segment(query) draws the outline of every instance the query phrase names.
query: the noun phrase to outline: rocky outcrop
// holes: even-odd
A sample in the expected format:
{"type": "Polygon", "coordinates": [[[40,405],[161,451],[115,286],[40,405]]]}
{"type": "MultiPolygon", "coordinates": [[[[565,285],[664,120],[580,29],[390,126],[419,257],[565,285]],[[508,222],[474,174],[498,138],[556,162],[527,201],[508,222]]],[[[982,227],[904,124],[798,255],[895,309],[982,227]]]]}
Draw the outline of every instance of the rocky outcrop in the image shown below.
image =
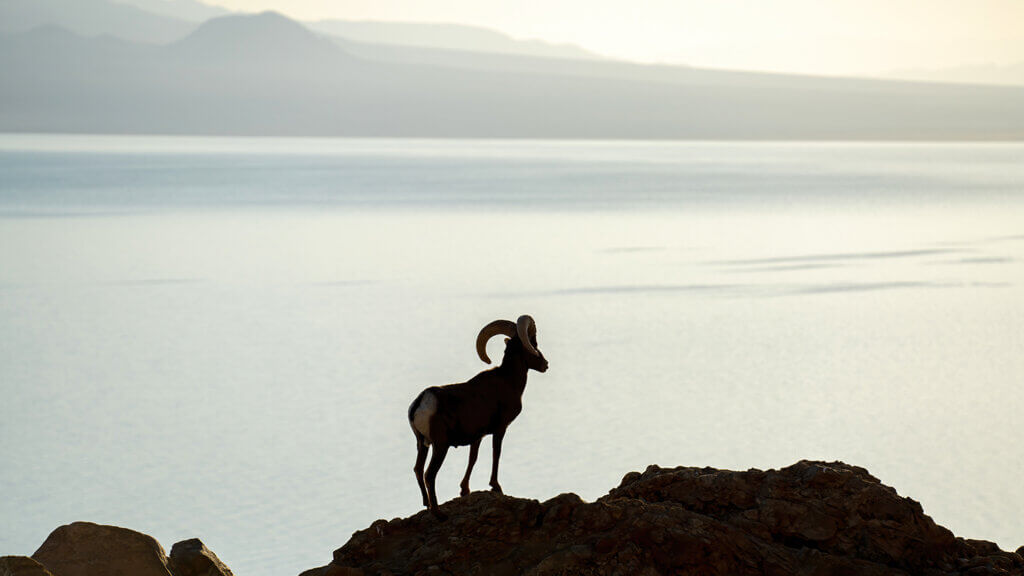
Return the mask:
{"type": "Polygon", "coordinates": [[[40,564],[31,558],[23,556],[5,556],[0,558],[0,576],[54,576],[49,572],[40,564]]]}
{"type": "Polygon", "coordinates": [[[408,575],[662,575],[920,575],[924,576],[998,574],[1024,576],[1024,561],[1019,554],[1000,550],[994,543],[958,538],[924,514],[920,504],[885,486],[864,469],[846,464],[803,461],[781,470],[735,472],[710,468],[648,468],[644,473],[628,473],[619,486],[593,504],[566,493],[543,503],[481,491],[441,505],[449,520],[441,522],[425,511],[408,518],[375,522],[335,552],[330,565],[305,572],[305,576],[408,575]]]}
{"type": "MultiPolygon", "coordinates": [[[[424,511],[405,519],[380,520],[353,535],[326,566],[306,571],[301,576],[585,575],[870,576],[1024,576],[1024,547],[1009,553],[990,542],[958,538],[931,520],[916,501],[903,497],[861,468],[841,463],[803,461],[779,470],[737,472],[710,468],[649,468],[642,473],[632,471],[606,496],[590,504],[573,494],[563,494],[542,503],[488,492],[473,493],[440,506],[449,519],[441,521],[424,511]]],[[[57,528],[32,557],[0,557],[0,576],[233,576],[231,570],[197,538],[174,544],[169,559],[156,539],[124,528],[79,522],[57,528]]]]}
{"type": "MultiPolygon", "coordinates": [[[[169,559],[158,541],[147,535],[124,528],[84,522],[78,522],[56,528],[31,558],[15,557],[9,571],[11,576],[233,576],[232,572],[198,539],[185,540],[174,545],[169,559]],[[23,559],[38,567],[43,572],[35,572],[23,559]]],[[[5,558],[0,561],[0,576],[7,576],[2,562],[5,558]]]]}
{"type": "Polygon", "coordinates": [[[96,524],[88,522],[76,522],[58,528],[53,531],[32,557],[57,576],[171,576],[167,566],[167,559],[163,549],[155,539],[147,535],[124,528],[96,524]]]}
{"type": "Polygon", "coordinates": [[[173,545],[169,559],[169,567],[174,576],[233,576],[232,571],[210,550],[198,539],[191,539],[179,542],[173,545]]]}

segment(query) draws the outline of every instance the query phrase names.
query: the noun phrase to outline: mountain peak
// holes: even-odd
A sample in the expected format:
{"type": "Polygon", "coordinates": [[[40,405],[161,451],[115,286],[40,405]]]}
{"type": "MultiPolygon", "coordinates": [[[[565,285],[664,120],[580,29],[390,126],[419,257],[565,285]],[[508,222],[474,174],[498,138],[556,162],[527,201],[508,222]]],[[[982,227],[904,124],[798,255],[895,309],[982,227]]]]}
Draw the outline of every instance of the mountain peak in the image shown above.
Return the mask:
{"type": "Polygon", "coordinates": [[[340,51],[335,45],[311,31],[301,24],[275,11],[266,11],[253,14],[234,14],[213,18],[202,24],[192,33],[173,45],[176,49],[204,57],[230,56],[234,57],[243,56],[252,59],[283,59],[321,57],[328,55],[337,56],[340,51]]]}

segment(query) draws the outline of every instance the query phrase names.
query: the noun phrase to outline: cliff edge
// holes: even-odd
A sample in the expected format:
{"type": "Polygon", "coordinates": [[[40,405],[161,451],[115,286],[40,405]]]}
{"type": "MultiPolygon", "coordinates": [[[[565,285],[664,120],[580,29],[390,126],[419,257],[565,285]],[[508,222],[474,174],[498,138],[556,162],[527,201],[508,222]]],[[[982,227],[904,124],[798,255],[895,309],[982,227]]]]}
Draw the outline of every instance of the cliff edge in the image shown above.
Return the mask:
{"type": "Polygon", "coordinates": [[[449,520],[441,522],[425,511],[405,519],[378,520],[336,551],[329,565],[304,572],[301,576],[410,575],[665,575],[954,575],[1003,574],[1024,576],[1024,546],[1016,552],[1004,552],[991,542],[958,538],[925,515],[919,502],[901,496],[860,467],[836,463],[804,461],[779,470],[737,472],[710,468],[649,468],[642,473],[630,472],[607,496],[588,504],[573,494],[562,494],[543,503],[480,491],[441,505],[449,520]]]}

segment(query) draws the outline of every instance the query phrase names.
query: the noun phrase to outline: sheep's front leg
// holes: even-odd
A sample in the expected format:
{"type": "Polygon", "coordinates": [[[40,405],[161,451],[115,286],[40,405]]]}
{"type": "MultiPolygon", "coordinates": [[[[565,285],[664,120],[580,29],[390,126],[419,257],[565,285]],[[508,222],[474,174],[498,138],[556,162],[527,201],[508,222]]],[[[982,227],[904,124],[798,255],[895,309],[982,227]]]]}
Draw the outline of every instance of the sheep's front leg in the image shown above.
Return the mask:
{"type": "Polygon", "coordinates": [[[498,481],[498,473],[501,450],[505,429],[494,432],[493,437],[492,472],[489,484],[496,493],[503,493],[502,489],[498,481]]]}
{"type": "Polygon", "coordinates": [[[471,444],[468,465],[465,475],[461,482],[460,487],[461,487],[460,496],[465,496],[470,493],[469,482],[471,473],[477,459],[479,446],[482,438],[479,438],[471,444]]]}

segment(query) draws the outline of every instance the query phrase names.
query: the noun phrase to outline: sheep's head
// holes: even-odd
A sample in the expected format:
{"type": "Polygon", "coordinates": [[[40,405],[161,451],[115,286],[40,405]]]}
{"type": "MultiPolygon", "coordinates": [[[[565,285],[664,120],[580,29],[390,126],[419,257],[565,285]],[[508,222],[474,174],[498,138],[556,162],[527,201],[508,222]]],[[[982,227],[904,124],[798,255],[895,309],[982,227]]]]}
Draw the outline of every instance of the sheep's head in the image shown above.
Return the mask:
{"type": "Polygon", "coordinates": [[[486,352],[486,344],[491,337],[500,334],[507,336],[506,343],[506,350],[511,346],[518,346],[522,348],[528,368],[543,372],[547,371],[548,363],[538,348],[536,336],[536,323],[530,315],[521,315],[515,323],[508,320],[495,320],[484,327],[478,335],[476,345],[478,354],[483,362],[490,364],[491,362],[486,352]]]}

